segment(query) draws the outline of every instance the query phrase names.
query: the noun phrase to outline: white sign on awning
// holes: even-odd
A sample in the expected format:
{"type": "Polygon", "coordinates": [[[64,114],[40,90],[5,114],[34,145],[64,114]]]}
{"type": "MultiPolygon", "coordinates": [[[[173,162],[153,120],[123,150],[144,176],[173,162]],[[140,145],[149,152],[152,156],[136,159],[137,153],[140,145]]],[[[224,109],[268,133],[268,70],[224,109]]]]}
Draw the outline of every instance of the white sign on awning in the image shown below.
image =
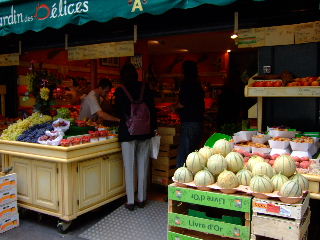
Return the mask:
{"type": "Polygon", "coordinates": [[[15,66],[19,65],[19,53],[13,53],[11,54],[1,54],[0,57],[0,66],[15,66]]]}
{"type": "Polygon", "coordinates": [[[68,50],[68,60],[78,60],[93,59],[106,58],[117,57],[134,56],[134,42],[132,41],[124,41],[122,42],[116,42],[97,44],[88,45],[73,47],[69,47],[68,50]]]}

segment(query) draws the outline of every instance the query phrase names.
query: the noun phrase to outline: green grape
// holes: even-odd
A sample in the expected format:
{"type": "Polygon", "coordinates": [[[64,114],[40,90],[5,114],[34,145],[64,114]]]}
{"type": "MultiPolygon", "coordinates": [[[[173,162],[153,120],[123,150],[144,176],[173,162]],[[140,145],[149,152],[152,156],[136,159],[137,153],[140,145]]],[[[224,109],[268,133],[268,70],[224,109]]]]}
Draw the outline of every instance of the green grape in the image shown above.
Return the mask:
{"type": "Polygon", "coordinates": [[[27,118],[23,120],[19,119],[16,123],[11,124],[7,129],[5,129],[0,137],[0,139],[5,140],[14,141],[25,131],[31,127],[35,125],[44,123],[52,120],[51,116],[45,115],[43,115],[39,113],[33,113],[32,115],[27,118]]]}

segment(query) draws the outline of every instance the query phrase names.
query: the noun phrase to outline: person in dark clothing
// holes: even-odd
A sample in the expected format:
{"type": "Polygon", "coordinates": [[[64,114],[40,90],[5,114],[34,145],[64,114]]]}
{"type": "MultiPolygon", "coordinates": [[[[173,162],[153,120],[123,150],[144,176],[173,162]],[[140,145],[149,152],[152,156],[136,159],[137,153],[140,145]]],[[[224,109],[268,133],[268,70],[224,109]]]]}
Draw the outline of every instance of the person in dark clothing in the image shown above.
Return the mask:
{"type": "Polygon", "coordinates": [[[176,109],[180,116],[181,120],[181,133],[180,140],[179,151],[177,159],[177,167],[183,166],[189,153],[193,152],[194,150],[198,149],[201,141],[203,129],[204,111],[205,107],[204,102],[204,92],[202,88],[201,84],[198,78],[198,73],[197,64],[192,61],[185,61],[183,64],[183,68],[184,78],[181,84],[180,89],[179,96],[179,100],[177,104],[172,107],[176,109]]]}
{"type": "Polygon", "coordinates": [[[131,103],[126,93],[122,87],[117,88],[115,95],[115,107],[120,118],[119,135],[119,141],[121,142],[122,154],[124,163],[126,184],[127,201],[126,208],[130,210],[134,210],[134,189],[135,169],[137,166],[138,188],[137,203],[135,204],[139,207],[143,207],[146,202],[147,181],[148,169],[149,165],[150,145],[151,138],[153,137],[157,128],[156,115],[156,111],[152,92],[146,84],[138,81],[138,74],[135,68],[132,64],[128,63],[121,69],[120,75],[122,83],[134,100],[138,100],[140,96],[142,87],[144,87],[143,97],[143,101],[148,107],[150,114],[150,133],[142,135],[130,135],[126,122],[131,113],[131,103]]]}

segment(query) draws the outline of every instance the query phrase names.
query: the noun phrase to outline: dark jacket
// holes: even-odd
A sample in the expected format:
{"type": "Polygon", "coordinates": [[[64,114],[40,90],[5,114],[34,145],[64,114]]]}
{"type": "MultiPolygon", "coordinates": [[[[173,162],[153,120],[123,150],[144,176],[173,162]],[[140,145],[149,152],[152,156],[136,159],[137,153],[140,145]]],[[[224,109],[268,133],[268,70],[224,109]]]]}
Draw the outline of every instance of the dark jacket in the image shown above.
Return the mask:
{"type": "Polygon", "coordinates": [[[181,122],[203,122],[204,116],[204,92],[201,85],[199,81],[193,80],[184,80],[181,84],[180,88],[179,97],[179,101],[184,107],[179,110],[180,118],[181,118],[181,122]]]}
{"type": "MultiPolygon", "coordinates": [[[[145,87],[143,100],[147,105],[149,109],[150,113],[150,117],[151,133],[147,135],[139,135],[131,136],[128,131],[126,124],[127,117],[130,116],[131,108],[131,103],[127,96],[121,87],[117,88],[115,94],[115,107],[117,112],[120,119],[119,134],[119,142],[126,142],[134,140],[143,140],[148,139],[154,136],[154,130],[157,130],[156,112],[153,95],[146,83],[145,87]]],[[[126,85],[126,87],[129,92],[134,100],[136,100],[139,98],[142,85],[142,82],[132,82],[126,85]]]]}

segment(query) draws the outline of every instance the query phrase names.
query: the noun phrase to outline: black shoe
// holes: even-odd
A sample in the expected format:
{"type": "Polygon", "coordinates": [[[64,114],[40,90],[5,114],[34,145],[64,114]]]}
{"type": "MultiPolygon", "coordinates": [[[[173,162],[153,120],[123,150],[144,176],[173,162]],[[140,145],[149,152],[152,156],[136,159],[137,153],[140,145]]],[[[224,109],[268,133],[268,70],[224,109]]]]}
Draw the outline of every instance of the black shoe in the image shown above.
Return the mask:
{"type": "Polygon", "coordinates": [[[145,201],[139,202],[140,201],[136,202],[136,205],[140,208],[144,208],[146,204],[146,199],[145,201]]]}
{"type": "Polygon", "coordinates": [[[129,211],[133,211],[134,209],[134,204],[125,204],[125,208],[129,210],[129,211]]]}

